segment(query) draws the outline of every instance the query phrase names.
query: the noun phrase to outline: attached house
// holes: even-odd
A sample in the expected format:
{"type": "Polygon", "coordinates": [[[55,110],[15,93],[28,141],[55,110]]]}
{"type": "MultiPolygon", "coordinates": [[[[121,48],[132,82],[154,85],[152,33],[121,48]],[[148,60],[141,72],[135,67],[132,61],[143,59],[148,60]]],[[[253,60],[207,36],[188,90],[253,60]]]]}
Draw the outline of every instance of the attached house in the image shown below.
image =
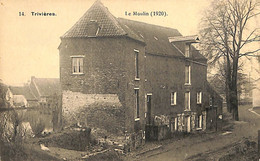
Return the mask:
{"type": "Polygon", "coordinates": [[[79,122],[95,128],[101,128],[119,136],[130,136],[125,138],[132,140],[132,146],[136,147],[143,143],[145,137],[149,139],[164,139],[168,133],[172,134],[182,132],[190,132],[208,129],[217,130],[217,123],[221,119],[222,109],[222,100],[216,92],[210,88],[206,78],[207,73],[207,59],[198,52],[192,45],[192,43],[198,43],[198,36],[183,36],[175,29],[119,18],[115,18],[100,1],[96,1],[92,6],[61,38],[61,42],[59,47],[60,57],[60,77],[62,93],[62,103],[64,122],[64,126],[69,126],[74,123],[79,122]],[[158,136],[161,128],[166,129],[166,133],[158,136]],[[157,130],[157,134],[153,132],[157,130]]]}

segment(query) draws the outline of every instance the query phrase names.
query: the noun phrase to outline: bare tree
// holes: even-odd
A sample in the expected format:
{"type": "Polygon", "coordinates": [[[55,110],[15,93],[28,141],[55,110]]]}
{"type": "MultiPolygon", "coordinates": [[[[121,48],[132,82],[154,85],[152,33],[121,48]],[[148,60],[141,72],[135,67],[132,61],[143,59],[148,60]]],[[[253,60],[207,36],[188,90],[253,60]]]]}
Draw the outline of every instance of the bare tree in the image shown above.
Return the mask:
{"type": "MultiPolygon", "coordinates": [[[[220,64],[218,68],[214,68],[216,71],[216,73],[208,76],[208,80],[211,85],[217,93],[218,93],[222,96],[224,96],[226,91],[225,86],[226,78],[224,64],[220,64]]],[[[242,67],[241,66],[238,70],[238,76],[237,88],[238,96],[240,103],[246,103],[245,100],[241,99],[241,95],[245,92],[246,93],[250,93],[255,85],[249,80],[248,75],[243,73],[242,67]]],[[[247,103],[249,103],[248,101],[247,103]]]]}
{"type": "Polygon", "coordinates": [[[250,24],[254,17],[258,16],[260,14],[259,10],[259,2],[251,0],[221,0],[217,1],[214,1],[214,5],[206,13],[202,23],[201,30],[202,49],[204,54],[208,57],[210,65],[223,64],[224,69],[226,93],[226,98],[228,110],[233,113],[233,120],[239,120],[238,113],[238,98],[237,79],[238,75],[239,61],[241,57],[255,56],[259,54],[260,48],[252,49],[249,50],[245,47],[253,43],[260,41],[260,35],[256,33],[258,32],[259,28],[250,29],[250,24]]]}

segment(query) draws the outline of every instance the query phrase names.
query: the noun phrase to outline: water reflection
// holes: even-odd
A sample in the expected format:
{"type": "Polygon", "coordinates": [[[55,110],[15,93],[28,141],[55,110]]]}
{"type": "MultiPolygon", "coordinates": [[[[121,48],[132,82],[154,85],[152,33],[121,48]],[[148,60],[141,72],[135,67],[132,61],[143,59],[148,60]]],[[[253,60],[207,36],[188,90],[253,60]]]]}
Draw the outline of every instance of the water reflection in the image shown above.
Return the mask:
{"type": "Polygon", "coordinates": [[[45,108],[47,109],[39,108],[34,108],[28,109],[30,108],[26,109],[11,109],[4,111],[0,112],[0,133],[2,137],[3,137],[5,141],[9,142],[16,138],[13,137],[21,136],[23,137],[30,136],[28,137],[40,136],[44,134],[45,133],[49,133],[53,131],[53,114],[52,110],[45,108]]]}
{"type": "Polygon", "coordinates": [[[19,119],[23,121],[21,122],[29,122],[31,126],[33,131],[41,130],[36,128],[43,128],[43,130],[45,129],[49,131],[53,129],[53,125],[52,120],[53,119],[52,115],[52,111],[49,109],[35,108],[37,109],[26,109],[17,111],[19,119]]]}

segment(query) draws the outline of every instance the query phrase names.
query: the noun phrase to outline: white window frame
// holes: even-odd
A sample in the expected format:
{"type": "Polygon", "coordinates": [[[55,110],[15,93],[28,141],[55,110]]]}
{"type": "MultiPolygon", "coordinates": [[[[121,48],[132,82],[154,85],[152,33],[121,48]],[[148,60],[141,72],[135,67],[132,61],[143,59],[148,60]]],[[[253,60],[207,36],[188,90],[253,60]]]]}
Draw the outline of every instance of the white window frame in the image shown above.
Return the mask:
{"type": "Polygon", "coordinates": [[[135,121],[139,121],[140,119],[140,105],[139,102],[140,104],[139,93],[139,88],[134,88],[135,96],[135,121]]]}
{"type": "Polygon", "coordinates": [[[202,129],[203,125],[203,115],[202,114],[198,116],[198,128],[196,129],[202,129]]]}
{"type": "Polygon", "coordinates": [[[175,131],[179,130],[178,129],[178,117],[176,117],[175,120],[175,131]]]}
{"type": "Polygon", "coordinates": [[[191,85],[191,66],[189,65],[185,65],[185,85],[191,85]],[[186,82],[186,67],[188,67],[188,82],[186,82]]]}
{"type": "Polygon", "coordinates": [[[200,91],[201,92],[197,92],[197,104],[202,104],[202,92],[200,91]]]}
{"type": "Polygon", "coordinates": [[[139,50],[135,49],[134,48],[135,57],[134,55],[135,59],[135,80],[140,80],[139,64],[139,50]]]}
{"type": "Polygon", "coordinates": [[[190,107],[190,102],[191,104],[190,97],[190,91],[189,91],[185,92],[185,112],[186,111],[190,111],[191,110],[190,107]],[[187,100],[186,99],[188,99],[188,106],[186,108],[186,102],[187,100]],[[188,98],[186,98],[186,93],[188,93],[188,98]]]}
{"type": "Polygon", "coordinates": [[[72,74],[77,74],[75,75],[80,74],[84,74],[84,57],[86,56],[82,55],[74,55],[69,57],[71,57],[71,64],[72,62],[71,66],[72,70],[72,74]],[[74,69],[75,65],[74,67],[74,63],[76,63],[76,72],[74,69]],[[81,61],[81,65],[80,63],[81,61]]]}
{"type": "Polygon", "coordinates": [[[189,134],[191,131],[191,116],[188,116],[184,119],[186,119],[186,126],[187,128],[186,129],[189,134]]]}
{"type": "Polygon", "coordinates": [[[185,45],[185,57],[190,57],[190,45],[191,44],[187,43],[185,45]]]}
{"type": "Polygon", "coordinates": [[[171,92],[170,101],[171,99],[171,105],[177,105],[177,92],[171,92]]]}

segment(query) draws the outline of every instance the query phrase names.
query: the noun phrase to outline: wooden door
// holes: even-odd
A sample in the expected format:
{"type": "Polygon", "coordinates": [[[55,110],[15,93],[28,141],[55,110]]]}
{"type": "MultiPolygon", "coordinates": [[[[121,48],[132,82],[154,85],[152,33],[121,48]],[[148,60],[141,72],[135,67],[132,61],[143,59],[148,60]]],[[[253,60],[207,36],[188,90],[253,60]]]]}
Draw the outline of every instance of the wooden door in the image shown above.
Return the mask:
{"type": "Polygon", "coordinates": [[[147,106],[147,115],[146,120],[147,118],[147,124],[150,125],[152,124],[151,111],[151,98],[152,100],[151,96],[153,95],[147,95],[147,102],[146,100],[147,106]]]}

